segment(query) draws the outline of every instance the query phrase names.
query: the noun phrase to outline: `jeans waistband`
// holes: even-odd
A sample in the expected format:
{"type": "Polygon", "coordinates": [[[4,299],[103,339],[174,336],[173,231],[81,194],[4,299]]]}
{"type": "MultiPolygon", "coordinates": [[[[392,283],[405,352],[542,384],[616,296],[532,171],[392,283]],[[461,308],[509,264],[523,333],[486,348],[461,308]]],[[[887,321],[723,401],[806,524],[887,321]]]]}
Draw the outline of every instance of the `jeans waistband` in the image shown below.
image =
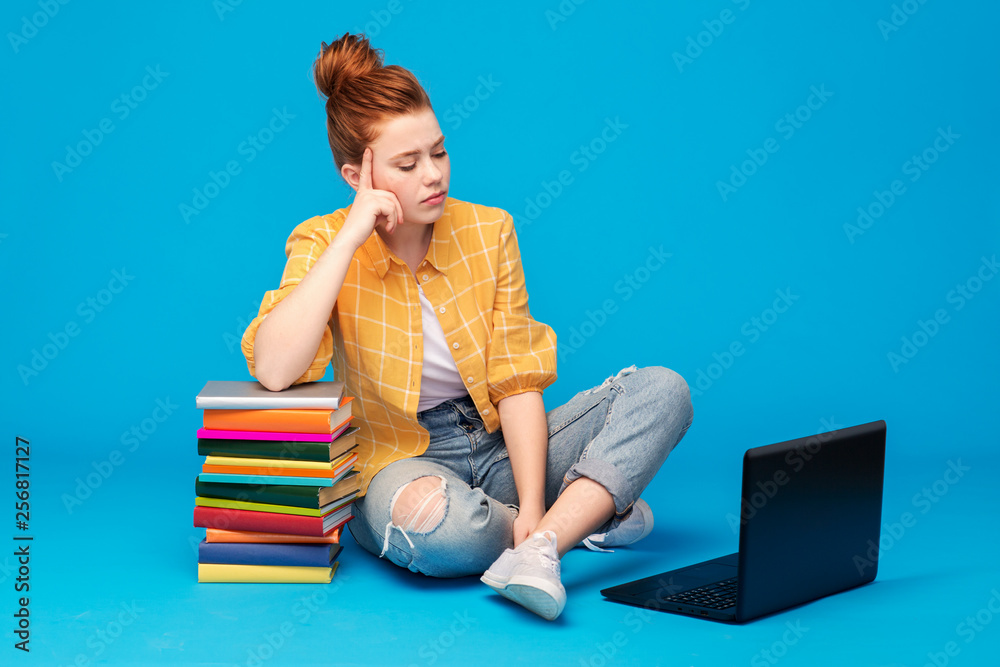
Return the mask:
{"type": "Polygon", "coordinates": [[[417,413],[418,419],[435,412],[451,409],[452,406],[460,405],[465,408],[464,412],[468,412],[469,407],[474,413],[478,414],[473,399],[467,394],[461,397],[452,399],[448,399],[431,408],[417,413]]]}

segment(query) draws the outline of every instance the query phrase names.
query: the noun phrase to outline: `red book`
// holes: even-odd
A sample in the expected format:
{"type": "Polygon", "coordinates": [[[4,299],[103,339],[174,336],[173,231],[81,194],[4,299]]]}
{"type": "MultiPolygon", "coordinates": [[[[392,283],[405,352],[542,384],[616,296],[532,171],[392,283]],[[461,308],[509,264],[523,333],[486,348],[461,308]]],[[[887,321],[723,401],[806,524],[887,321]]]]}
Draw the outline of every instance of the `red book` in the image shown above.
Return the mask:
{"type": "Polygon", "coordinates": [[[351,510],[352,505],[348,505],[338,511],[332,512],[324,517],[314,517],[266,512],[195,506],[194,511],[194,526],[198,527],[278,533],[323,537],[330,534],[353,517],[351,510]]]}

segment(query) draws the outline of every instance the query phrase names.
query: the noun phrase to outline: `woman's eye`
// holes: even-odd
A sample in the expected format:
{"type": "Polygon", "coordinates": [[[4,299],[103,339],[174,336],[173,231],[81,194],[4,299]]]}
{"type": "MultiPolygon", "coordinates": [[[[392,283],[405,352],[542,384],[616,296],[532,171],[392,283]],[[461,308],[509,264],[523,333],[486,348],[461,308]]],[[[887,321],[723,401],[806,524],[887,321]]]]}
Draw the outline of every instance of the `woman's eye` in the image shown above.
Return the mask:
{"type": "Polygon", "coordinates": [[[403,166],[399,167],[400,170],[405,171],[411,171],[415,168],[415,164],[411,164],[413,165],[403,166]]]}
{"type": "Polygon", "coordinates": [[[448,154],[447,153],[446,151],[442,150],[441,152],[434,154],[434,157],[438,157],[439,158],[443,157],[448,154]]]}

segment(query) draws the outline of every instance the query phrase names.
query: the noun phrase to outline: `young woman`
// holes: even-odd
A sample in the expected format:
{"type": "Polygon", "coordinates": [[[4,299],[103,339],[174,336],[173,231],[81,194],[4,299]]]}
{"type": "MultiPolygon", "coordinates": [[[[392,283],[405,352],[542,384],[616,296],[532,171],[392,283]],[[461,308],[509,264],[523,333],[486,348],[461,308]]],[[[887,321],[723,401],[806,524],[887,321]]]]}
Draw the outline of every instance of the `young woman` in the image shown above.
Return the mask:
{"type": "Polygon", "coordinates": [[[351,206],[301,222],[291,233],[285,248],[288,259],[279,289],[267,292],[241,343],[251,374],[272,391],[321,378],[330,362],[355,401],[361,490],[349,528],[360,546],[409,570],[441,578],[475,574],[499,593],[550,620],[561,614],[565,601],[559,558],[582,541],[594,549],[633,543],[652,529],[652,513],[639,496],[690,425],[693,416],[687,385],[679,375],[663,367],[628,368],[546,413],[541,392],[556,379],[556,336],[550,327],[532,319],[512,217],[504,210],[449,198],[450,163],[445,141],[425,90],[406,68],[382,65],[382,56],[363,36],[347,34],[322,49],[313,66],[317,87],[326,98],[328,138],[339,174],[357,193],[351,206]]]}

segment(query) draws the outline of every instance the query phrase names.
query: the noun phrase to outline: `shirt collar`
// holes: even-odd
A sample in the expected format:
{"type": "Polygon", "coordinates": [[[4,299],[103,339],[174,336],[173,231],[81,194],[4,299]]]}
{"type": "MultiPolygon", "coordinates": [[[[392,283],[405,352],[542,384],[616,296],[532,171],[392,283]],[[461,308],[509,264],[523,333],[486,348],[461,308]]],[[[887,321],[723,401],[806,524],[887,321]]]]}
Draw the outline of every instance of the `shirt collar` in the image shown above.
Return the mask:
{"type": "MultiPolygon", "coordinates": [[[[446,274],[449,264],[450,252],[452,244],[452,235],[451,202],[446,198],[445,211],[439,219],[435,221],[431,239],[426,258],[439,272],[446,274]]],[[[380,279],[384,278],[392,261],[405,265],[388,247],[377,232],[373,232],[369,238],[362,246],[368,253],[374,267],[380,279]]],[[[349,214],[350,207],[346,210],[349,214]]]]}

